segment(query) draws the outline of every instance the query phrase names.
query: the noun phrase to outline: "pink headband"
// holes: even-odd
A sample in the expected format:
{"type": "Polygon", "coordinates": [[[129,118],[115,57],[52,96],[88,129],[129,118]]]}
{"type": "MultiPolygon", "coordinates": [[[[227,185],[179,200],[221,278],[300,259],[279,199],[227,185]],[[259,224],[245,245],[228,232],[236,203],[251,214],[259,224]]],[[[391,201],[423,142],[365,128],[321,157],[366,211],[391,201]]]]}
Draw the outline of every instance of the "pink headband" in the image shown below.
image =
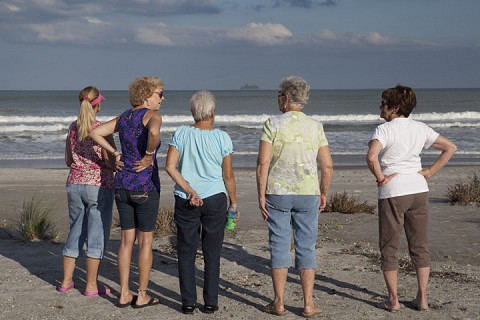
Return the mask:
{"type": "MultiPolygon", "coordinates": [[[[105,100],[105,97],[99,93],[98,97],[90,102],[92,106],[96,105],[97,104],[101,102],[99,101],[105,100]]],[[[88,101],[89,99],[89,97],[85,95],[83,99],[88,101]]]]}

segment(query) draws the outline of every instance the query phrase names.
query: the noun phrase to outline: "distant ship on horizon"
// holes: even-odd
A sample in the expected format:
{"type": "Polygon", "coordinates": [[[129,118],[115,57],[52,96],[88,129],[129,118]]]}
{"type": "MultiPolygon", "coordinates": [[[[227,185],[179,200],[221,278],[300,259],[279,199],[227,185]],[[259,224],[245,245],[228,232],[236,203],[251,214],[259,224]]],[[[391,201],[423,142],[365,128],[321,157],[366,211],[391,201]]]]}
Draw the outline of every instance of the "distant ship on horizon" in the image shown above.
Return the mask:
{"type": "Polygon", "coordinates": [[[240,90],[259,90],[259,86],[255,85],[250,85],[247,83],[246,83],[240,87],[240,90]]]}

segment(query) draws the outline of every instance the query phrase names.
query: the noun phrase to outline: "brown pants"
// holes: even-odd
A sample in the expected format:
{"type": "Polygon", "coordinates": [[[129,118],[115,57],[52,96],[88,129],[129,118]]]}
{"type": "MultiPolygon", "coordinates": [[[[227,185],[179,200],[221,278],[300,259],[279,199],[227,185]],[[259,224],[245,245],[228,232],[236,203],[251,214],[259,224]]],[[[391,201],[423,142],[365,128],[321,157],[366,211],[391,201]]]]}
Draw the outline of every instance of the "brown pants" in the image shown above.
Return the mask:
{"type": "Polygon", "coordinates": [[[381,269],[387,271],[398,270],[398,252],[402,231],[404,227],[408,244],[410,257],[415,268],[430,267],[430,259],[428,245],[428,202],[429,192],[421,193],[378,200],[379,216],[379,244],[381,255],[381,269]]]}

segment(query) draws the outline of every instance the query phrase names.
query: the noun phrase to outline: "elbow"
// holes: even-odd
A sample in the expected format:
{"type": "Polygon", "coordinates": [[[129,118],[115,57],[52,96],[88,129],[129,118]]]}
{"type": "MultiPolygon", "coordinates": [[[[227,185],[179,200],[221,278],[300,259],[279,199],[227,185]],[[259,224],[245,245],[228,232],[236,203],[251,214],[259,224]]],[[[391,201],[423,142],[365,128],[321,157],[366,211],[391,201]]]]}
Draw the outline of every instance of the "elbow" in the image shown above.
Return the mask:
{"type": "Polygon", "coordinates": [[[333,167],[333,162],[328,162],[330,163],[322,164],[322,169],[325,171],[329,172],[333,172],[334,166],[333,167]]]}
{"type": "Polygon", "coordinates": [[[89,136],[92,140],[96,141],[96,139],[98,136],[97,132],[95,132],[95,129],[91,131],[89,135],[89,136]]]}
{"type": "Polygon", "coordinates": [[[165,166],[165,170],[167,173],[168,174],[171,176],[171,174],[175,168],[171,165],[167,164],[165,166]]]}
{"type": "Polygon", "coordinates": [[[371,167],[377,159],[377,156],[372,154],[368,153],[366,157],[366,162],[369,167],[371,167]]]}
{"type": "Polygon", "coordinates": [[[456,145],[452,143],[452,146],[450,148],[450,152],[452,155],[456,153],[458,149],[456,145]]]}
{"type": "Polygon", "coordinates": [[[223,173],[223,179],[226,181],[234,181],[235,177],[234,178],[234,173],[233,169],[229,169],[231,170],[224,170],[223,173]]]}
{"type": "Polygon", "coordinates": [[[156,140],[157,138],[159,141],[160,137],[160,131],[158,130],[150,130],[149,133],[149,137],[151,137],[151,138],[156,140]]]}

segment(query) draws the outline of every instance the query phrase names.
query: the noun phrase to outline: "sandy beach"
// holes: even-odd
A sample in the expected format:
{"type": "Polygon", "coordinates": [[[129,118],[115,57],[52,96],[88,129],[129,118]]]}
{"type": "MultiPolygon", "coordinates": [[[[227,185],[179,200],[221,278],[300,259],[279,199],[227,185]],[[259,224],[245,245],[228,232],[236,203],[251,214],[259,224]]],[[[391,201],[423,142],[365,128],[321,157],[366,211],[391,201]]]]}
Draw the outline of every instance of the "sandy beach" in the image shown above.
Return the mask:
{"type": "MultiPolygon", "coordinates": [[[[171,246],[172,238],[156,238],[154,245],[154,259],[149,289],[151,294],[160,298],[161,305],[135,310],[131,308],[119,309],[115,307],[119,289],[116,256],[119,243],[119,228],[112,228],[112,237],[100,273],[100,281],[112,288],[112,294],[98,297],[84,297],[85,273],[84,259],[80,259],[75,275],[76,288],[65,295],[54,291],[62,277],[62,246],[68,232],[68,217],[65,186],[68,169],[17,169],[0,169],[0,290],[0,319],[185,319],[189,319],[179,311],[181,307],[176,267],[176,258],[171,246]],[[34,195],[55,205],[54,217],[59,235],[58,242],[26,242],[16,239],[11,227],[25,201],[30,200],[34,195]]],[[[416,277],[406,265],[399,274],[399,291],[402,310],[394,315],[374,307],[387,294],[378,260],[377,236],[377,216],[363,213],[348,215],[337,213],[321,213],[317,253],[318,266],[314,293],[316,302],[323,310],[320,319],[480,319],[480,208],[475,206],[450,206],[445,195],[449,186],[480,172],[480,167],[464,166],[447,166],[437,176],[430,180],[430,247],[432,262],[432,272],[429,287],[430,310],[424,313],[413,310],[408,302],[416,296],[416,277]]],[[[269,267],[269,257],[266,227],[259,213],[256,196],[255,173],[253,169],[236,169],[236,177],[241,219],[235,231],[226,233],[222,259],[219,305],[221,309],[212,316],[199,311],[191,317],[204,319],[275,319],[261,311],[273,296],[269,267]]],[[[366,167],[336,168],[330,194],[346,191],[371,204],[376,204],[376,184],[366,167]]],[[[292,268],[287,283],[286,306],[289,313],[284,319],[300,318],[303,304],[299,276],[292,268]]],[[[173,183],[162,170],[161,208],[173,206],[173,183]]],[[[197,283],[201,285],[203,264],[199,250],[197,283]]],[[[135,263],[132,268],[131,289],[137,290],[135,263]]],[[[402,258],[406,255],[405,239],[402,244],[402,258]]],[[[198,287],[199,304],[201,304],[201,288],[198,287]]]]}

